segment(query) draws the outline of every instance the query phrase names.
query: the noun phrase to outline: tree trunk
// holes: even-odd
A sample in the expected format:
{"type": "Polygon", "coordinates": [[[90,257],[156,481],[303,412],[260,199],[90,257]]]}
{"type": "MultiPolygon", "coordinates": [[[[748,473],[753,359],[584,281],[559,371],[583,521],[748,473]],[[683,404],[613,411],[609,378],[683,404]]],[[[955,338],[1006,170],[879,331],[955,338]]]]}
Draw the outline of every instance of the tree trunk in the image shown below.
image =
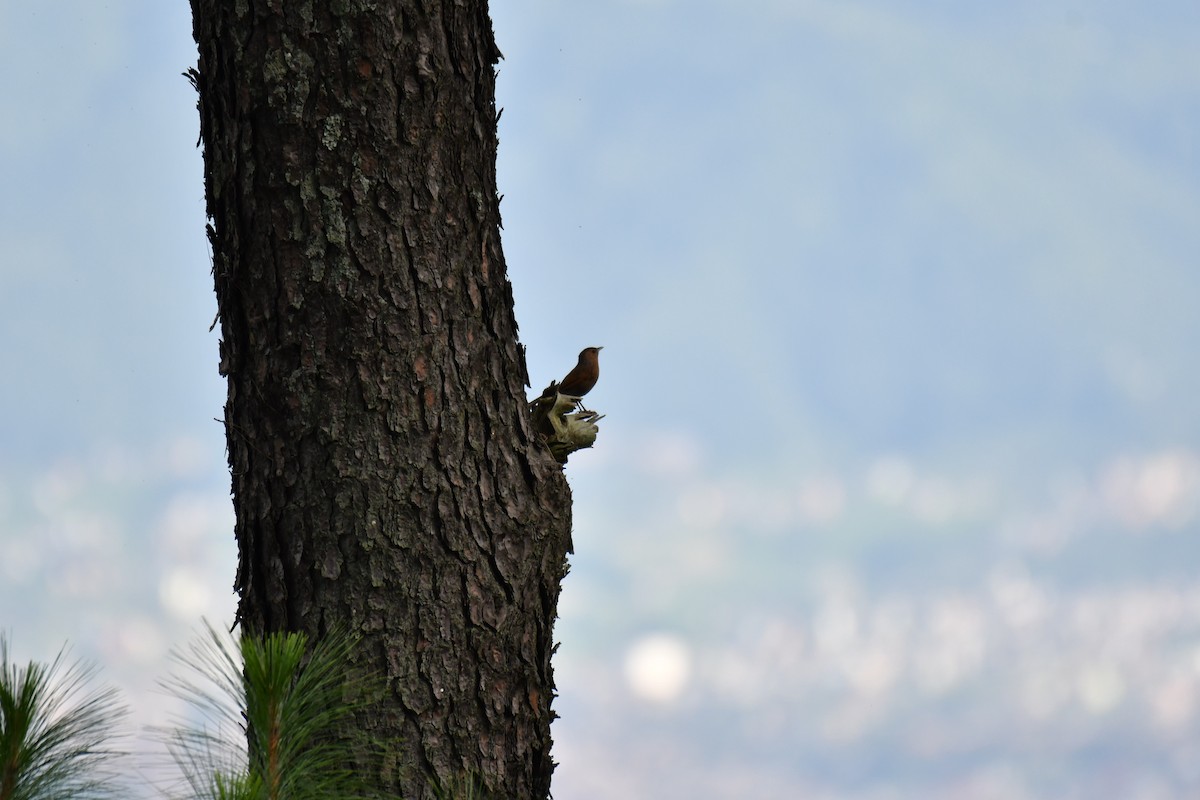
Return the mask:
{"type": "Polygon", "coordinates": [[[524,392],[526,373],[500,241],[496,178],[495,45],[486,3],[445,0],[192,0],[207,200],[221,331],[221,372],[229,378],[225,417],[240,558],[237,581],[240,623],[247,634],[294,629],[318,635],[338,626],[362,635],[361,665],[387,677],[388,696],[361,719],[362,728],[388,744],[382,786],[407,798],[428,797],[427,781],[476,776],[499,798],[547,798],[551,772],[552,627],[570,539],[570,492],[555,460],[533,441],[524,392]]]}

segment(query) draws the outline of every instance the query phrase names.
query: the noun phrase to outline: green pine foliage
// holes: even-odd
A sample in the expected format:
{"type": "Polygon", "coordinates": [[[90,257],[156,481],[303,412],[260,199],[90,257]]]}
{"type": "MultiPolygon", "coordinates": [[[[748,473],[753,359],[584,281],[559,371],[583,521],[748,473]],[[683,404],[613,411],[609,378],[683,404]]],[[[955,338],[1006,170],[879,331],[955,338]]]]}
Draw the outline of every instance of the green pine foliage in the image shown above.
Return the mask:
{"type": "Polygon", "coordinates": [[[429,783],[430,788],[435,800],[487,800],[483,780],[477,776],[467,774],[458,777],[445,785],[432,778],[429,783]]]}
{"type": "Polygon", "coordinates": [[[0,633],[0,800],[97,800],[121,797],[124,793],[113,767],[123,753],[113,748],[117,727],[127,712],[112,688],[91,689],[94,668],[81,662],[66,663],[64,650],[49,665],[33,662],[20,667],[10,659],[7,638],[0,633]]]}
{"type": "Polygon", "coordinates": [[[353,640],[336,634],[313,643],[302,633],[274,633],[260,639],[244,637],[238,642],[208,626],[206,636],[173,658],[189,674],[166,681],[166,688],[189,704],[195,721],[166,732],[167,746],[187,781],[186,797],[202,800],[348,800],[369,797],[368,781],[351,767],[356,758],[379,750],[370,743],[345,735],[354,713],[367,701],[371,680],[348,680],[347,668],[353,640]]]}

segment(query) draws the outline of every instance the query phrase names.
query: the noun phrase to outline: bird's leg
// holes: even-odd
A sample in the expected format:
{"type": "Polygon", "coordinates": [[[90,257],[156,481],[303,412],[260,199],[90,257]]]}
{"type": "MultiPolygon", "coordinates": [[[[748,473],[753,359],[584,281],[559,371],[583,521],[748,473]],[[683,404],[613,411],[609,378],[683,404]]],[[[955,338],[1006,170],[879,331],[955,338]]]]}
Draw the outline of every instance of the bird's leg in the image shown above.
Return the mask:
{"type": "Polygon", "coordinates": [[[592,413],[583,405],[581,396],[564,395],[562,396],[571,401],[577,410],[586,413],[592,413]]]}

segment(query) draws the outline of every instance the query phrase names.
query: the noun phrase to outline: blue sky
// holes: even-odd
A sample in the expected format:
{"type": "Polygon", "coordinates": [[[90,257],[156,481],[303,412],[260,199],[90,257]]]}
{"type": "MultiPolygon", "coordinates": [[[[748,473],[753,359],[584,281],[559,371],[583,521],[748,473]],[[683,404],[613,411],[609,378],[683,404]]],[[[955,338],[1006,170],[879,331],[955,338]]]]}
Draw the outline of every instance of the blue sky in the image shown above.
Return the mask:
{"type": "MultiPolygon", "coordinates": [[[[1195,386],[1172,368],[1183,358],[1193,318],[1197,162],[1190,135],[1198,89],[1186,8],[1134,15],[1009,3],[1002,14],[948,7],[829,3],[721,4],[636,3],[592,6],[587,14],[548,4],[499,28],[513,30],[500,80],[531,92],[507,101],[501,164],[510,257],[522,323],[538,332],[608,326],[633,335],[606,359],[640,385],[663,381],[691,399],[695,423],[721,429],[720,413],[747,387],[794,396],[802,437],[810,425],[872,426],[885,393],[895,406],[869,436],[892,437],[952,400],[979,414],[996,394],[1052,381],[1064,371],[1084,372],[1125,401],[1140,391],[1146,403],[1195,386]],[[597,302],[582,310],[540,295],[582,283],[597,302]]],[[[1061,397],[1050,411],[1070,415],[1077,398],[1061,397]]]]}
{"type": "MultiPolygon", "coordinates": [[[[564,373],[584,345],[604,345],[602,380],[589,399],[607,415],[597,448],[571,460],[578,551],[563,598],[559,791],[564,798],[741,796],[703,769],[707,715],[731,683],[729,646],[778,654],[814,641],[802,662],[846,670],[867,627],[839,623],[891,608],[872,585],[947,587],[955,567],[1002,592],[1045,597],[1050,621],[1077,584],[1147,586],[1163,577],[1139,558],[1190,559],[1200,512],[1200,384],[1194,356],[1200,337],[1200,58],[1200,8],[1190,3],[957,3],[633,0],[587,4],[514,0],[492,8],[500,49],[500,184],[506,253],[534,390],[564,373]],[[620,793],[607,784],[631,730],[642,730],[674,756],[639,764],[620,793]],[[924,573],[912,553],[941,566],[924,573]]],[[[0,619],[21,655],[47,657],[66,639],[97,660],[139,706],[139,723],[163,712],[150,687],[199,617],[229,618],[234,564],[221,408],[194,95],[181,73],[196,62],[186,2],[0,3],[0,187],[0,576],[0,619]]],[[[1136,666],[1083,660],[1063,673],[1084,712],[1105,711],[1136,666]]],[[[853,787],[796,771],[786,754],[749,770],[765,798],[806,790],[856,798],[853,787]]],[[[979,620],[943,597],[915,593],[916,617],[979,620]]],[[[767,672],[797,696],[839,708],[840,696],[767,672]]],[[[1017,636],[1015,651],[1075,664],[1061,652],[1017,636]]],[[[914,686],[937,686],[946,676],[916,661],[914,686]]],[[[1032,780],[997,797],[1050,796],[1032,780]]],[[[1192,675],[1166,654],[1148,668],[1192,675]]],[[[746,762],[722,767],[746,785],[746,762]]],[[[820,730],[846,731],[849,710],[820,730]]],[[[880,770],[880,786],[911,779],[880,770]]]]}

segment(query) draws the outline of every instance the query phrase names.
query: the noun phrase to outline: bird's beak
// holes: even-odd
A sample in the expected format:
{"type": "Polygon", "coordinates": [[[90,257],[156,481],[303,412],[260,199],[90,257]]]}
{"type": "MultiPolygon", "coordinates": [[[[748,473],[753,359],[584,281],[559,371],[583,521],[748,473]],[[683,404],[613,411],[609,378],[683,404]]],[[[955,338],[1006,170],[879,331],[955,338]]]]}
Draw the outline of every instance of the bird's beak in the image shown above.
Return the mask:
{"type": "Polygon", "coordinates": [[[603,346],[597,346],[596,349],[598,351],[604,349],[603,346]]]}

